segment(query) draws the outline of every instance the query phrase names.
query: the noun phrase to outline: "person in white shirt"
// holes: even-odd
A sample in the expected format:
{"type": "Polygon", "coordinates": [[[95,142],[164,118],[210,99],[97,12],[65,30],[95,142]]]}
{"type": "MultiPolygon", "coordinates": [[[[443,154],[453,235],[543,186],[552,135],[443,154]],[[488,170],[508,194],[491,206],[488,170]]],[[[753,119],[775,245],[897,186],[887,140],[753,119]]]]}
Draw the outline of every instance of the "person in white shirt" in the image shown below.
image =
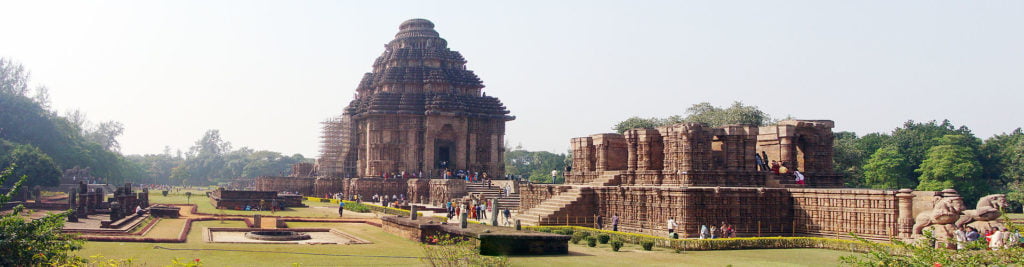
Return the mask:
{"type": "Polygon", "coordinates": [[[678,225],[674,219],[675,218],[670,218],[667,223],[668,232],[671,234],[672,233],[674,233],[674,230],[678,225]]]}

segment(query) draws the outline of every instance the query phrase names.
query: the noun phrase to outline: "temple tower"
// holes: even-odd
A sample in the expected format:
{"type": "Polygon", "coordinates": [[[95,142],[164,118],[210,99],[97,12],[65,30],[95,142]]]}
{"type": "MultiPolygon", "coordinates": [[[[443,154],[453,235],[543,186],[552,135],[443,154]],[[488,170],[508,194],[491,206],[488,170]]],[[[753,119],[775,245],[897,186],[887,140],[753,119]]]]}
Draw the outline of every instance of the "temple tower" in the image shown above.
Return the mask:
{"type": "Polygon", "coordinates": [[[459,52],[450,50],[445,39],[440,38],[432,22],[424,19],[412,19],[402,23],[394,39],[386,44],[384,53],[374,61],[372,72],[366,73],[356,90],[357,96],[345,109],[344,116],[351,118],[351,132],[343,142],[349,142],[355,157],[355,176],[364,177],[405,171],[435,178],[443,167],[468,170],[472,172],[485,172],[493,178],[504,174],[503,150],[505,122],[515,119],[500,101],[483,93],[484,83],[471,71],[466,69],[466,61],[459,52]]]}

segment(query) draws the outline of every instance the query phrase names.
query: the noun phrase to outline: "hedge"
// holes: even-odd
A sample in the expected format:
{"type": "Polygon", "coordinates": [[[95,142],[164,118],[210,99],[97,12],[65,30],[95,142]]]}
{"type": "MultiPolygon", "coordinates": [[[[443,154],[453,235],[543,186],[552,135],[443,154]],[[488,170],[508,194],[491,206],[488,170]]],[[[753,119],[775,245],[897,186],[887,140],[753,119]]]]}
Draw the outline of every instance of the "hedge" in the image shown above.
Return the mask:
{"type": "MultiPolygon", "coordinates": [[[[741,249],[773,249],[796,248],[817,248],[857,252],[868,252],[870,245],[861,241],[814,237],[759,237],[737,238],[701,239],[671,239],[663,237],[641,234],[620,232],[577,226],[524,226],[523,229],[545,232],[552,232],[556,230],[566,230],[570,229],[576,232],[585,232],[592,236],[607,234],[614,240],[620,240],[626,243],[639,244],[646,242],[652,242],[658,247],[671,248],[684,251],[722,250],[741,249]]],[[[887,243],[877,243],[884,246],[896,247],[887,243]]]]}

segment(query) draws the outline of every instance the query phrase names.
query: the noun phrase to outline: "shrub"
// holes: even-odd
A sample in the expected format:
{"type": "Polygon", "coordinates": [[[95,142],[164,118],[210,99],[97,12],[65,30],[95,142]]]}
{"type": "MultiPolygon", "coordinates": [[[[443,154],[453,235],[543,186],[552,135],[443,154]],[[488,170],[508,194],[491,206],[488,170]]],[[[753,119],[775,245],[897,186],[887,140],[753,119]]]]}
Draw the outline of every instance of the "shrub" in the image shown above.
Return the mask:
{"type": "Polygon", "coordinates": [[[163,190],[161,193],[163,197],[167,197],[169,193],[169,191],[167,190],[163,190]]]}
{"type": "Polygon", "coordinates": [[[371,211],[370,207],[367,206],[361,203],[353,202],[345,202],[345,205],[343,209],[361,213],[366,213],[371,211]]]}
{"type": "Polygon", "coordinates": [[[603,244],[607,244],[611,238],[610,235],[605,234],[601,234],[597,236],[599,243],[603,244]]]}
{"type": "MultiPolygon", "coordinates": [[[[46,266],[59,265],[76,266],[84,264],[84,259],[73,254],[71,252],[82,248],[84,241],[79,239],[73,234],[61,232],[64,222],[70,211],[49,214],[41,218],[33,220],[28,220],[22,214],[25,207],[21,205],[14,206],[10,213],[0,214],[0,256],[0,266],[46,266]]],[[[26,181],[28,176],[21,175],[6,194],[0,194],[0,206],[5,206],[12,197],[16,195],[26,181]]],[[[4,183],[8,178],[13,178],[15,163],[0,170],[0,184],[4,183]]]]}
{"type": "Polygon", "coordinates": [[[461,238],[445,235],[433,236],[429,238],[431,244],[420,244],[426,256],[419,259],[431,266],[510,266],[508,258],[503,256],[495,257],[480,255],[478,245],[474,242],[461,238]]]}
{"type": "Polygon", "coordinates": [[[586,232],[574,232],[571,239],[569,240],[574,244],[578,244],[580,240],[582,240],[586,238],[588,236],[586,232]]]}
{"type": "Polygon", "coordinates": [[[586,236],[587,244],[590,247],[596,247],[597,243],[597,239],[596,238],[592,236],[588,236],[587,238],[586,236]]]}
{"type": "Polygon", "coordinates": [[[654,242],[652,241],[643,241],[645,242],[641,242],[641,245],[645,251],[651,251],[654,245],[654,242]]]}
{"type": "Polygon", "coordinates": [[[563,229],[558,229],[556,230],[555,230],[551,233],[562,235],[570,235],[572,234],[563,229]]]}
{"type": "Polygon", "coordinates": [[[623,245],[623,242],[620,240],[612,240],[610,243],[612,250],[617,252],[617,250],[618,252],[623,245]]]}

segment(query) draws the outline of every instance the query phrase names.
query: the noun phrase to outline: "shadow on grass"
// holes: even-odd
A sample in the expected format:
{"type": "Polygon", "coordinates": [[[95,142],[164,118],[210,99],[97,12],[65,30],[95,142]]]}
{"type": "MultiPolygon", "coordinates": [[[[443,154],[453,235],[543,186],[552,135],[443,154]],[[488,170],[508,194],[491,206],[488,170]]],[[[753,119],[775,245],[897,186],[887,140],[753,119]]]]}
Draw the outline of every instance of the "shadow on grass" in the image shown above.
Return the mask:
{"type": "Polygon", "coordinates": [[[541,258],[562,257],[583,256],[596,256],[594,255],[575,251],[571,251],[567,254],[561,255],[517,255],[507,256],[511,259],[520,258],[541,258]]]}

